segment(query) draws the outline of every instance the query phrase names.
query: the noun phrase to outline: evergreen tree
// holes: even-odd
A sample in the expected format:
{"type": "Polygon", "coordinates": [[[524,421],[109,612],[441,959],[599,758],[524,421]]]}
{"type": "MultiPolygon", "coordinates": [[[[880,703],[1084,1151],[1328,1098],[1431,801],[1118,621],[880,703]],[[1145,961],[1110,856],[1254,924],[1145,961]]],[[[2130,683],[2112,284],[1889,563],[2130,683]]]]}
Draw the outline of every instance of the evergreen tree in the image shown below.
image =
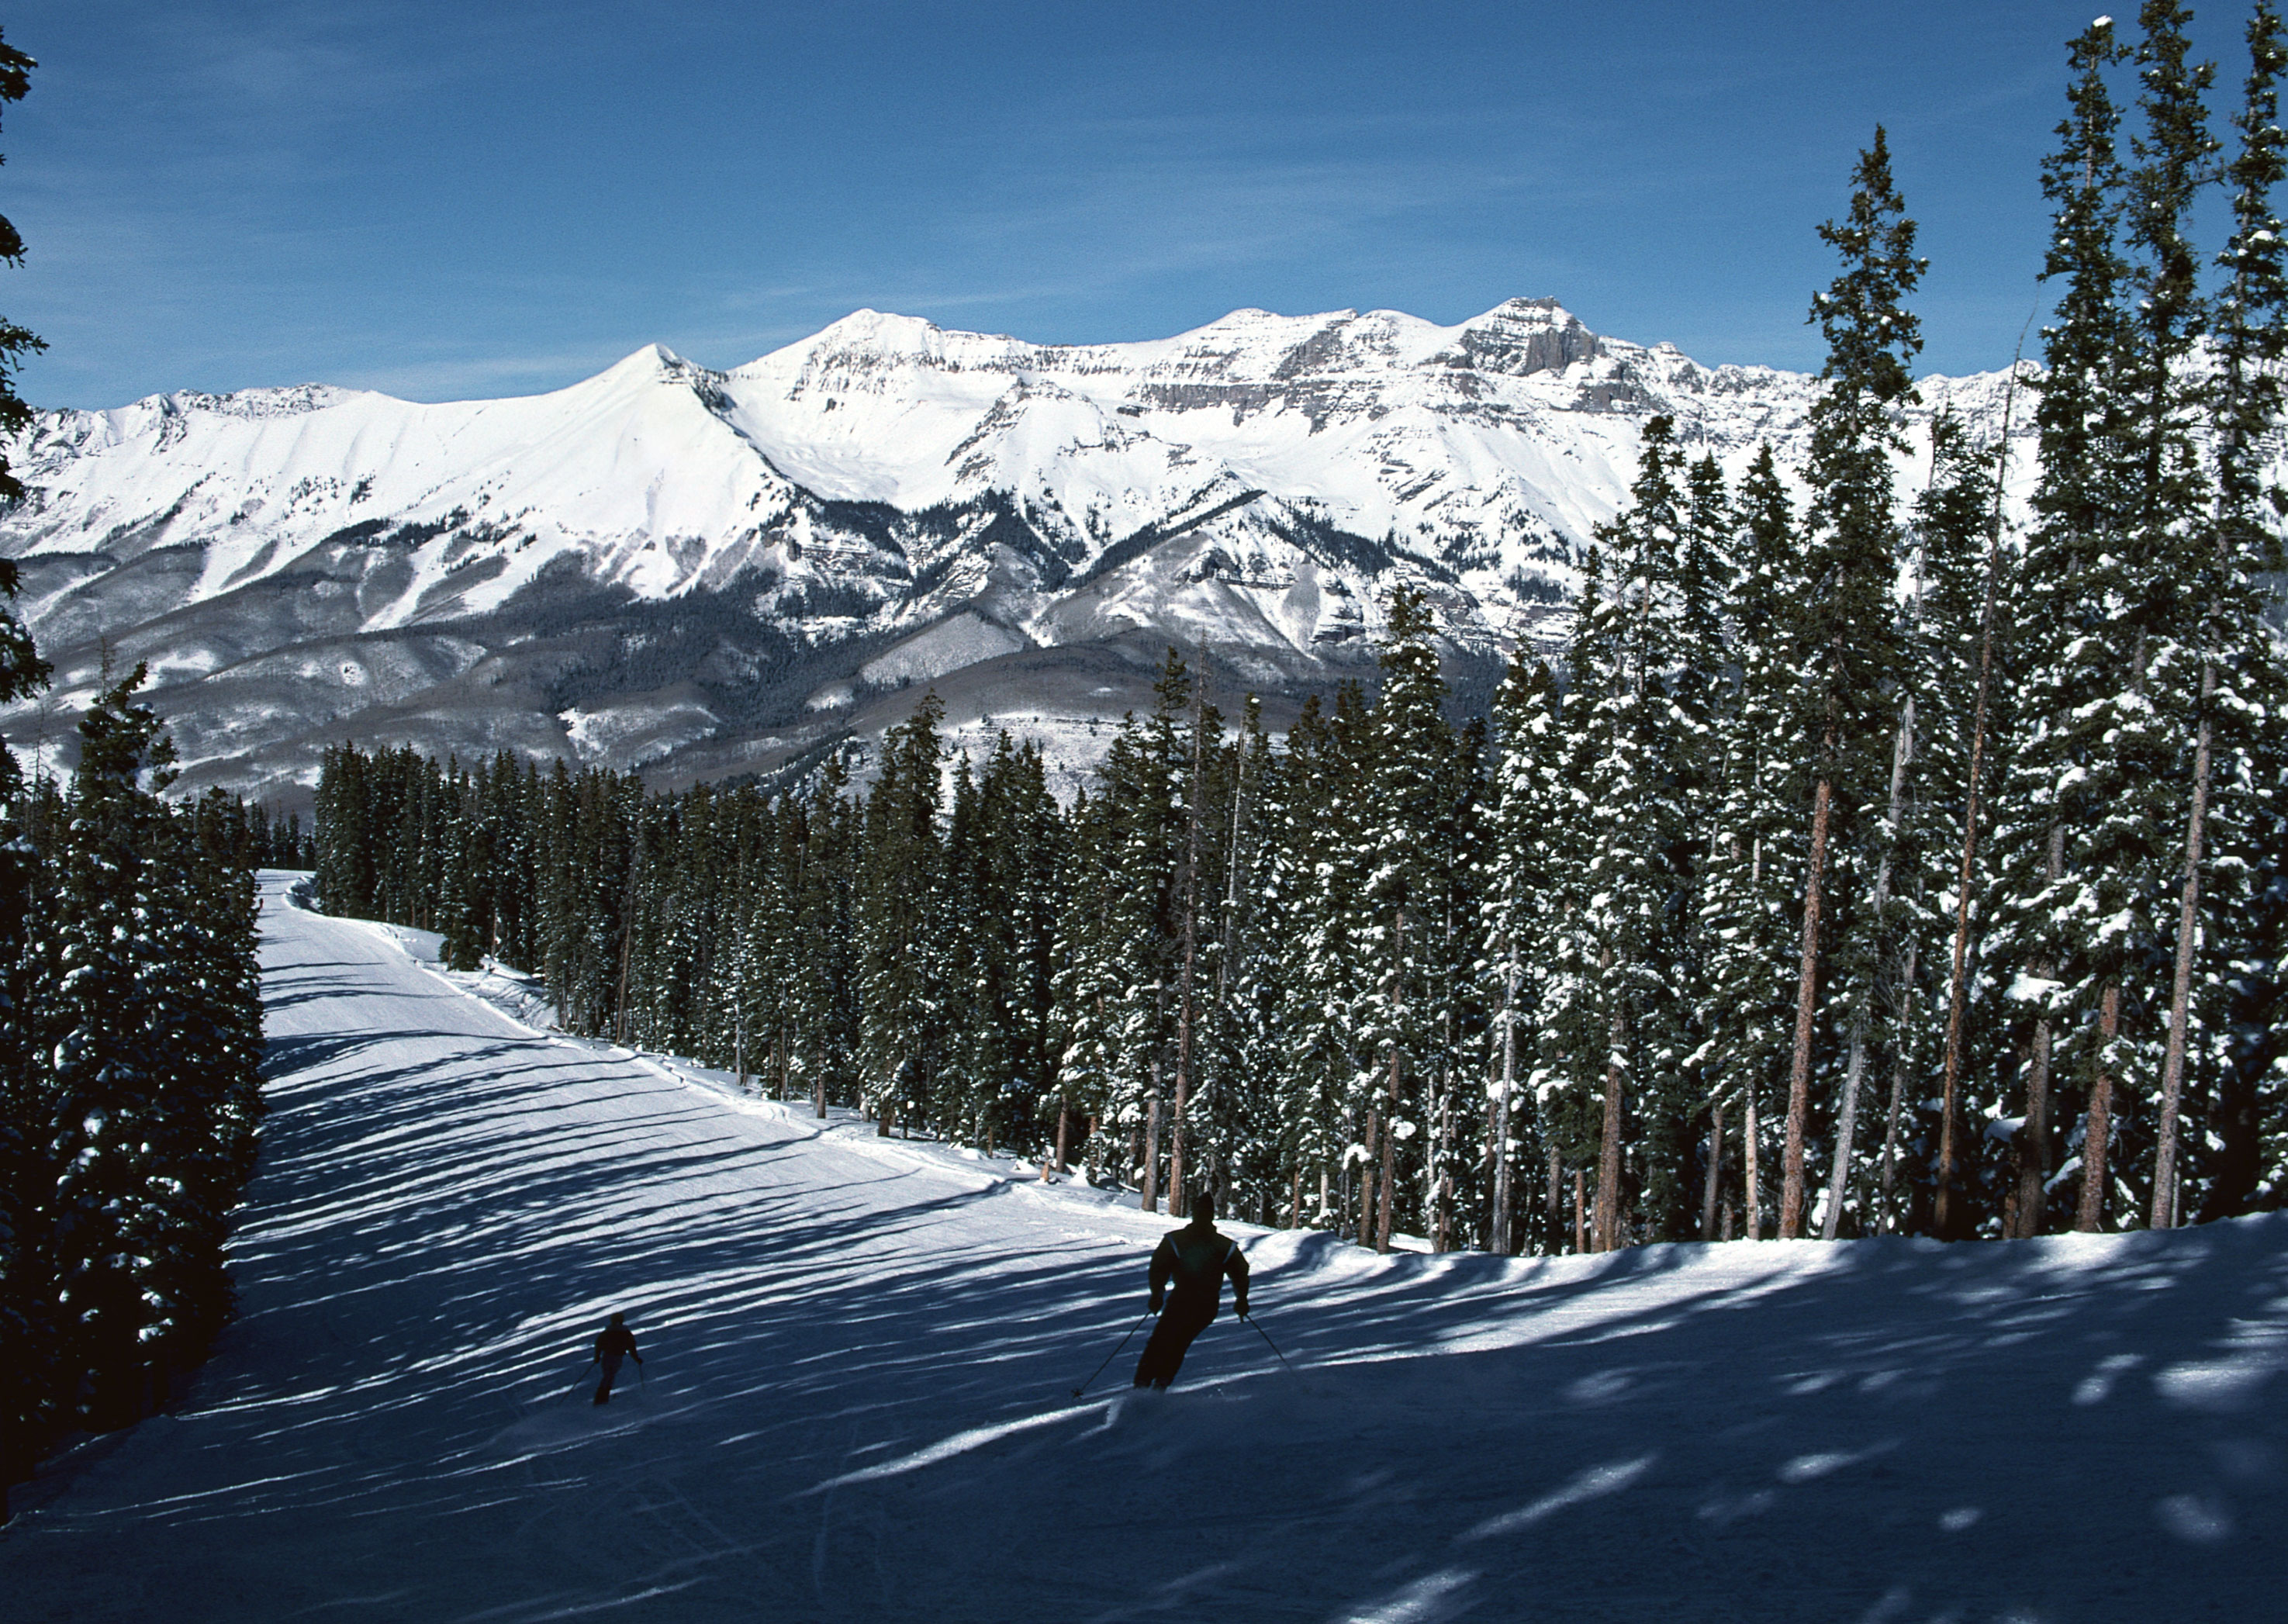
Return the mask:
{"type": "Polygon", "coordinates": [[[2260,450],[2282,416],[2279,365],[2288,348],[2288,278],[2272,193],[2282,178],[2288,140],[2277,125],[2279,75],[2288,61],[2277,9],[2262,0],[2246,27],[2251,63],[2242,109],[2234,121],[2241,144],[2227,171],[2235,227],[2218,263],[2227,277],[2214,305],[2214,368],[2205,408],[2214,427],[2211,535],[2187,561],[2183,608],[2193,619],[2200,675],[2190,709],[2191,746],[2149,1223],[2158,1229],[2183,1222],[2179,1125],[2197,1022],[2212,1033],[2213,1100],[2187,1148],[2214,1143],[2215,1159],[2192,1154],[2192,1188],[2209,1216],[2237,1209],[2253,1191],[2262,1157],[2252,1118],[2259,1085],[2239,1060],[2223,989],[2277,978],[2277,905],[2270,896],[2282,848],[2277,805],[2284,684],[2276,638],[2264,619],[2267,582],[2284,568],[2278,531],[2280,493],[2267,487],[2260,450]],[[2223,896],[2203,883],[2213,866],[2223,896]],[[2226,919],[2244,922],[2242,930],[2217,929],[2226,919]]]}
{"type": "Polygon", "coordinates": [[[1871,802],[1895,738],[1900,649],[1894,587],[1901,546],[1890,456],[1903,446],[1898,409],[1916,398],[1909,366],[1920,347],[1919,324],[1903,305],[1927,265],[1913,254],[1916,229],[1893,182],[1886,135],[1880,126],[1855,169],[1850,214],[1819,229],[1844,267],[1812,310],[1831,347],[1820,376],[1825,386],[1812,410],[1809,455],[1804,474],[1811,494],[1803,521],[1805,596],[1796,630],[1802,742],[1811,788],[1794,1043],[1790,1073],[1779,1232],[1784,1240],[1801,1233],[1823,950],[1836,858],[1858,836],[1856,809],[1871,802]]]}
{"type": "Polygon", "coordinates": [[[862,1004],[861,1065],[865,1081],[864,1100],[886,1136],[902,1115],[926,1112],[944,1062],[945,993],[933,932],[941,902],[943,853],[937,822],[941,802],[942,744],[937,731],[944,709],[933,690],[926,694],[910,717],[885,735],[880,775],[864,805],[865,859],[858,896],[859,977],[862,1004]]]}

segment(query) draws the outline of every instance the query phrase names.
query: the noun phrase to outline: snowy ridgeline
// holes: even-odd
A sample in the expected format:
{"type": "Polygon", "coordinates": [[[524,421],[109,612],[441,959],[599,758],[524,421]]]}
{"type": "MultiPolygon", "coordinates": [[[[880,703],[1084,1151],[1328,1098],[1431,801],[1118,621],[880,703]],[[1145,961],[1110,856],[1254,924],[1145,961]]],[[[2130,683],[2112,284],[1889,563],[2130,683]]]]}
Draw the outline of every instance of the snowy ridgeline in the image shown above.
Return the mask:
{"type": "Polygon", "coordinates": [[[1587,1258],[1379,1257],[1321,1236],[1239,1230],[1254,1262],[1258,1319],[1298,1369],[1227,1316],[1203,1335],[1172,1393],[1128,1392],[1132,1341],[1086,1398],[1069,1396],[1141,1312],[1145,1248],[1166,1225],[1120,1200],[745,1099],[679,1064],[544,1034],[500,1012],[520,995],[503,979],[481,1003],[401,951],[406,934],[290,909],[279,875],[266,885],[272,1118],[234,1257],[243,1310],[180,1409],[51,1465],[0,1543],[11,1618],[806,1619],[1205,1618],[1388,1620],[1459,1618],[2254,1619],[2276,1610],[2271,1537],[2288,1509],[2288,1220],[2268,1216],[2173,1232],[1957,1247],[1904,1241],[1656,1247],[1587,1258]],[[587,1346],[611,1310],[626,1311],[647,1363],[608,1409],[588,1403],[587,1346]]]}
{"type": "MultiPolygon", "coordinates": [[[[1768,440],[1790,470],[1801,463],[1815,380],[1765,368],[1703,368],[1672,349],[1594,335],[1552,300],[1513,300],[1451,328],[1386,311],[1284,317],[1245,310],[1172,339],[1131,345],[1044,347],[867,311],[732,372],[711,372],[650,345],[595,377],[540,397],[425,405],[326,387],[163,395],[114,410],[44,412],[5,448],[29,495],[0,519],[0,553],[22,566],[21,613],[57,672],[54,689],[16,710],[7,733],[64,738],[108,661],[146,661],[193,782],[263,789],[299,804],[323,747],[348,736],[477,758],[499,751],[654,771],[676,782],[775,772],[844,738],[875,739],[930,684],[989,741],[996,717],[1081,772],[1100,755],[1087,728],[1148,705],[1150,665],[1168,645],[1211,652],[1232,689],[1293,701],[1368,669],[1393,581],[1428,587],[1457,667],[1490,684],[1511,640],[1555,646],[1592,532],[1625,504],[1645,422],[1661,413],[1736,479],[1768,440]]],[[[1928,462],[1927,424],[1941,408],[1999,434],[2010,387],[1996,374],[1925,380],[1900,478],[1913,489],[1928,462]]]]}

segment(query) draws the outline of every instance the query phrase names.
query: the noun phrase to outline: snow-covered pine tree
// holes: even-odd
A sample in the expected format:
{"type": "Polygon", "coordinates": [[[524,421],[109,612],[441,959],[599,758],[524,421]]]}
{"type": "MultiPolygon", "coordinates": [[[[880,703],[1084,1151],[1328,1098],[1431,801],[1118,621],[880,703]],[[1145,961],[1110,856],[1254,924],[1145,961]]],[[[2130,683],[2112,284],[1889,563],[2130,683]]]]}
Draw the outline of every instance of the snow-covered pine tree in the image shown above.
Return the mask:
{"type": "Polygon", "coordinates": [[[1263,1223],[1300,1224],[1303,1168],[1292,1159],[1278,1107],[1283,1033],[1279,1026],[1278,943],[1284,916],[1278,888],[1285,877],[1275,844],[1281,774],[1258,699],[1248,698],[1238,738],[1228,753],[1230,818],[1225,835],[1214,956],[1215,1019],[1205,1070],[1212,1095],[1211,1121],[1224,1148],[1226,1185],[1236,1212],[1253,1213],[1263,1223]]]}
{"type": "Polygon", "coordinates": [[[1903,446],[1898,410],[1915,398],[1910,364],[1920,347],[1919,323],[1903,305],[1927,265],[1913,253],[1916,232],[1892,178],[1886,132],[1879,125],[1872,144],[1859,155],[1849,214],[1820,226],[1820,236],[1839,253],[1843,270],[1812,307],[1830,349],[1820,376],[1824,386],[1810,414],[1810,448],[1803,475],[1811,493],[1803,519],[1805,594],[1795,658],[1803,718],[1800,733],[1811,786],[1794,1041],[1790,1072],[1779,1229],[1783,1240],[1801,1233],[1807,1195],[1805,1175],[1824,941],[1832,931],[1838,862],[1860,836],[1858,810],[1878,799],[1897,734],[1899,631],[1894,590],[1901,546],[1890,456],[1903,446]]]}
{"type": "Polygon", "coordinates": [[[81,723],[81,756],[59,852],[54,929],[57,978],[49,994],[52,1079],[52,1264],[61,1334],[88,1387],[87,1414],[97,1426],[118,1425],[145,1414],[163,1392],[168,1373],[194,1360],[229,1306],[220,1251],[228,1214],[250,1164],[259,1029],[250,873],[202,854],[188,819],[178,820],[155,794],[172,780],[173,748],[155,712],[133,697],[146,676],[141,665],[99,693],[81,723]]]}
{"type": "Polygon", "coordinates": [[[1293,1173],[1319,1196],[1310,1223],[1339,1230],[1352,1229],[1362,1246],[1373,1242],[1373,1187],[1379,1160],[1379,1113],[1371,1101],[1377,1070],[1359,1031],[1359,1012],[1371,992],[1371,947],[1362,939],[1368,708],[1355,682],[1339,686],[1331,717],[1313,695],[1291,729],[1279,772],[1266,787],[1267,816],[1276,856],[1264,890],[1264,911],[1274,935],[1266,981],[1276,1000],[1261,1018],[1275,1038],[1276,1085],[1293,1173]]]}
{"type": "MultiPolygon", "coordinates": [[[[1906,663],[1897,784],[1884,820],[1874,917],[1874,986],[1891,1069],[1878,1185],[1887,1195],[1895,1188],[1909,1077],[1938,1073],[1940,1109],[1929,1171],[1931,1228],[1943,1238],[1965,1238],[1997,1204],[1978,1161],[1982,1121],[2000,1116],[2005,1102],[1986,1063],[1996,1058],[1989,1032],[1969,1026],[1970,1008],[1997,1002],[1983,973],[1980,933],[1990,912],[1990,870],[1982,861],[1980,796],[1987,794],[1988,740],[2008,722],[2010,688],[2001,597],[1998,471],[2004,443],[1975,448],[1958,419],[1942,412],[1932,424],[1931,479],[1915,506],[1906,628],[1906,663]],[[1934,1044],[1930,1016],[1943,1011],[1943,1027],[1934,1044]]],[[[1880,1222],[1893,1216],[1888,1199],[1877,1202],[1880,1222]]]]}
{"type": "Polygon", "coordinates": [[[2101,635],[2109,678],[2086,717],[2098,745],[2090,762],[2093,817],[2069,853],[2069,875],[2078,875],[2083,1008],[2095,1007],[2095,1031],[2076,1048],[2090,1082],[2077,1228],[2102,1228],[2114,1194],[2135,1205],[2125,1178],[2151,1126],[2164,1066],[2165,994],[2155,971],[2171,935],[2172,829],[2184,828],[2181,792],[2200,672],[2198,606],[2182,585],[2208,562],[2212,502],[2202,445],[2205,384],[2195,371],[2207,322],[2189,218],[2217,149],[2203,104],[2213,68],[2187,62],[2189,12],[2173,0],[2147,0],[2139,17],[2145,36],[2137,51],[2142,122],[2125,197],[2125,233],[2133,255],[2132,345],[2115,383],[2125,397],[2129,430],[2125,524],[2111,566],[2118,590],[2101,635]]]}
{"type": "Polygon", "coordinates": [[[1450,997],[1453,924],[1440,870],[1450,860],[1455,737],[1442,711],[1448,690],[1441,676],[1427,605],[1419,592],[1402,585],[1394,590],[1378,658],[1381,680],[1364,743],[1361,828],[1363,879],[1358,940],[1367,953],[1355,1019],[1362,1062],[1373,1066],[1379,1121],[1373,1244],[1386,1253],[1404,1191],[1418,1185],[1417,1168],[1435,1168],[1435,1147],[1426,1132],[1438,1104],[1426,1096],[1441,1073],[1442,1006],[1450,997]]]}
{"type": "Polygon", "coordinates": [[[2277,635],[2266,622],[2267,585],[2283,572],[2278,492],[2268,488],[2261,449],[2278,427],[2283,406],[2279,366],[2288,352],[2288,274],[2272,194],[2283,178],[2288,139],[2278,126],[2278,78],[2288,63],[2277,8],[2260,0],[2246,28],[2250,62],[2242,108],[2234,120],[2240,145],[2226,171],[2235,226],[2218,262],[2226,277],[2214,302],[2209,417],[2213,426],[2213,534],[2190,559],[2183,593],[2196,624],[2199,678],[2189,717],[2193,734],[2183,812],[2174,939],[2149,1221],[2157,1229],[2185,1221],[2181,1184],[2208,1216],[2236,1210],[2253,1191],[2260,1156],[2253,1121],[2256,1088],[2234,1053],[2227,988],[2277,976],[2276,900],[2266,894],[2279,870],[2283,674],[2277,635]],[[2180,1163],[2180,1119],[2187,1099],[2188,1066],[2204,1070],[2193,1046],[2207,1034],[2208,1101],[2180,1163]]]}
{"type": "MultiPolygon", "coordinates": [[[[1678,690],[1691,691],[1696,709],[1704,704],[1715,662],[1687,648],[1683,554],[1689,523],[1671,419],[1663,415],[1647,424],[1630,506],[1600,533],[1611,569],[1607,595],[1584,611],[1603,624],[1576,641],[1566,711],[1588,760],[1582,975],[1601,1036],[1598,1083],[1601,1105],[1593,1243],[1599,1251],[1617,1248],[1634,1232],[1669,1239],[1682,1228],[1681,1162],[1690,1158],[1684,1123],[1697,1110],[1688,1093],[1690,948],[1698,874],[1688,801],[1702,772],[1705,729],[1679,703],[1678,690]],[[1625,1187],[1625,1142],[1633,1141],[1636,1168],[1634,1223],[1625,1187]]],[[[1703,612],[1704,627],[1713,635],[1714,615],[1703,612]]]]}
{"type": "Polygon", "coordinates": [[[1516,1253],[1531,1233],[1544,1250],[1558,1250],[1558,1238],[1545,1222],[1529,1225],[1520,1217],[1523,1188],[1544,1155],[1556,1154],[1525,1084],[1532,1071],[1549,981],[1550,909],[1561,890],[1559,858],[1567,806],[1559,780],[1564,743],[1555,683],[1545,662],[1531,657],[1522,641],[1493,701],[1495,758],[1483,843],[1481,913],[1485,931],[1485,968],[1495,1004],[1490,1028],[1488,1246],[1498,1255],[1516,1253]]]}
{"type": "Polygon", "coordinates": [[[810,800],[781,822],[781,873],[788,875],[794,916],[796,979],[790,996],[794,1042],[787,1081],[806,1076],[816,1116],[824,1118],[832,1101],[857,1104],[861,1091],[858,1042],[862,966],[858,925],[863,850],[862,809],[847,791],[847,771],[838,757],[828,761],[810,800]]]}
{"type": "Polygon", "coordinates": [[[1585,551],[1564,661],[1566,682],[1553,741],[1540,776],[1549,811],[1541,935],[1535,947],[1544,973],[1532,1086],[1544,1153],[1551,1155],[1549,1228],[1562,1231],[1556,1191],[1563,1168],[1572,1170],[1574,1248],[1585,1251],[1592,1244],[1585,1202],[1588,1168],[1602,1161],[1610,1054],[1611,1012],[1604,994],[1606,943],[1600,931],[1593,860],[1602,818],[1595,780],[1609,744],[1609,732],[1596,725],[1602,687],[1621,661],[1620,623],[1601,535],[1585,551]]]}
{"type": "MultiPolygon", "coordinates": [[[[1729,1185],[1724,1176],[1727,1114],[1736,1125],[1743,1233],[1762,1238],[1765,1135],[1784,1061],[1794,983],[1788,972],[1800,897],[1799,869],[1792,856],[1795,817],[1789,741],[1798,722],[1791,667],[1802,587],[1794,514],[1768,443],[1743,479],[1736,508],[1737,571],[1729,603],[1734,676],[1715,712],[1712,816],[1703,822],[1705,869],[1699,920],[1704,949],[1697,1063],[1711,1100],[1712,1164],[1719,1202],[1729,1185]]],[[[1729,1223],[1704,1195],[1704,1239],[1728,1233],[1729,1223]]]]}
{"type": "Polygon", "coordinates": [[[2068,963],[2077,948],[2065,858],[2069,838],[2091,815],[2082,785],[2095,737],[2078,721],[2109,679],[2100,654],[2111,559],[2119,552],[2126,476],[2120,451],[2130,432],[2114,382],[2132,341],[2123,310],[2129,270],[2116,241],[2120,206],[2119,116],[2105,76],[2125,56],[2107,19],[2071,41],[2068,110],[2041,176],[2054,217],[2043,276],[2060,284],[2053,321],[2043,329],[2045,369],[2036,381],[2038,472],[2016,597],[2019,718],[1995,801],[1993,845],[2004,878],[1990,948],[2018,967],[2010,997],[2026,1012],[2024,1126],[2017,1135],[2018,1235],[2042,1233],[2053,1181],[2052,1128],[2071,1077],[2061,1043],[2078,1006],[2066,989],[2080,974],[2068,963]]]}
{"type": "MultiPolygon", "coordinates": [[[[1191,677],[1189,722],[1180,737],[1172,736],[1159,747],[1166,760],[1166,792],[1172,798],[1170,819],[1176,863],[1170,891],[1172,1028],[1169,1066],[1172,1081],[1168,1124],[1170,1209],[1188,1212],[1195,1169],[1189,1158],[1203,1026],[1204,956],[1213,951],[1215,850],[1219,828],[1210,799],[1223,732],[1220,714],[1207,703],[1205,670],[1191,677]]],[[[1166,683],[1173,676],[1176,656],[1172,649],[1166,683]]]]}
{"type": "Polygon", "coordinates": [[[861,1061],[866,1085],[863,1103],[875,1115],[878,1132],[886,1136],[902,1117],[926,1108],[943,1062],[945,999],[932,931],[941,895],[942,844],[937,825],[941,799],[941,703],[933,690],[926,694],[909,717],[885,733],[880,774],[864,804],[864,860],[858,897],[859,972],[862,1003],[861,1061]]]}
{"type": "Polygon", "coordinates": [[[1006,1026],[1003,1040],[1004,1071],[997,1079],[996,1119],[1008,1142],[1044,1147],[1070,1125],[1059,1122],[1057,1062],[1053,1027],[1056,948],[1068,880],[1069,832],[1047,783],[1045,764],[1037,745],[1014,746],[1005,733],[999,736],[981,777],[981,800],[989,845],[987,874],[1006,1026]]]}

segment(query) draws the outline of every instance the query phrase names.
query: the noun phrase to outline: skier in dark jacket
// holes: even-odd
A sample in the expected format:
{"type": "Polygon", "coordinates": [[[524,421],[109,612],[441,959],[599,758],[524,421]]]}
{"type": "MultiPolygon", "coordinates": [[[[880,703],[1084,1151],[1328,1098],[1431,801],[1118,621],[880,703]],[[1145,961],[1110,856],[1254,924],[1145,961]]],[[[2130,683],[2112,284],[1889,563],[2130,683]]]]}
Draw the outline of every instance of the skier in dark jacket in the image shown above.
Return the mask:
{"type": "Polygon", "coordinates": [[[1214,1230],[1214,1197],[1204,1192],[1193,1200],[1191,1224],[1164,1236],[1152,1256],[1149,1267],[1149,1311],[1162,1314],[1136,1367],[1134,1386],[1166,1389],[1175,1375],[1192,1341],[1218,1314],[1222,1280],[1227,1273],[1234,1283],[1235,1312],[1243,1319],[1248,1315],[1248,1264],[1236,1242],[1214,1230]]]}
{"type": "Polygon", "coordinates": [[[640,1367],[643,1364],[632,1335],[624,1325],[623,1313],[614,1312],[605,1330],[597,1338],[592,1363],[600,1364],[602,1370],[601,1379],[592,1402],[599,1406],[607,1404],[624,1358],[633,1357],[640,1367]]]}

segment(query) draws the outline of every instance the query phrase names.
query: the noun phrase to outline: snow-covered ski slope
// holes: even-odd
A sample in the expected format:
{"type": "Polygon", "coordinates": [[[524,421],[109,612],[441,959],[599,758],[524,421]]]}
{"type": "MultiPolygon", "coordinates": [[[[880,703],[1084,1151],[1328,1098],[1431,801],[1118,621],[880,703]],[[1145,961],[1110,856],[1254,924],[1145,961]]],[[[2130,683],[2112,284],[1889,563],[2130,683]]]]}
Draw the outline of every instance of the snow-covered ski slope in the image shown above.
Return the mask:
{"type": "Polygon", "coordinates": [[[1145,1248],[1167,1221],[927,1146],[885,1144],[677,1079],[675,1066],[532,1033],[418,965],[384,931],[291,910],[268,877],[265,945],[274,1115],[235,1256],[243,1310],[178,1411],[52,1466],[0,1540],[0,1615],[9,1620],[2261,1620],[2282,1616],[2281,1533],[2288,1503],[2288,1223],[2268,1217],[2171,1234],[1951,1248],[1902,1243],[1652,1248],[1596,1259],[1378,1258],[1325,1240],[1249,1232],[1260,1321],[1302,1369],[1299,1379],[1228,1316],[1204,1335],[1171,1393],[1121,1389],[1135,1342],[1083,1402],[1068,1397],[1141,1311],[1145,1248]],[[611,1309],[626,1311],[649,1363],[607,1410],[585,1401],[584,1351],[611,1309]]]}

